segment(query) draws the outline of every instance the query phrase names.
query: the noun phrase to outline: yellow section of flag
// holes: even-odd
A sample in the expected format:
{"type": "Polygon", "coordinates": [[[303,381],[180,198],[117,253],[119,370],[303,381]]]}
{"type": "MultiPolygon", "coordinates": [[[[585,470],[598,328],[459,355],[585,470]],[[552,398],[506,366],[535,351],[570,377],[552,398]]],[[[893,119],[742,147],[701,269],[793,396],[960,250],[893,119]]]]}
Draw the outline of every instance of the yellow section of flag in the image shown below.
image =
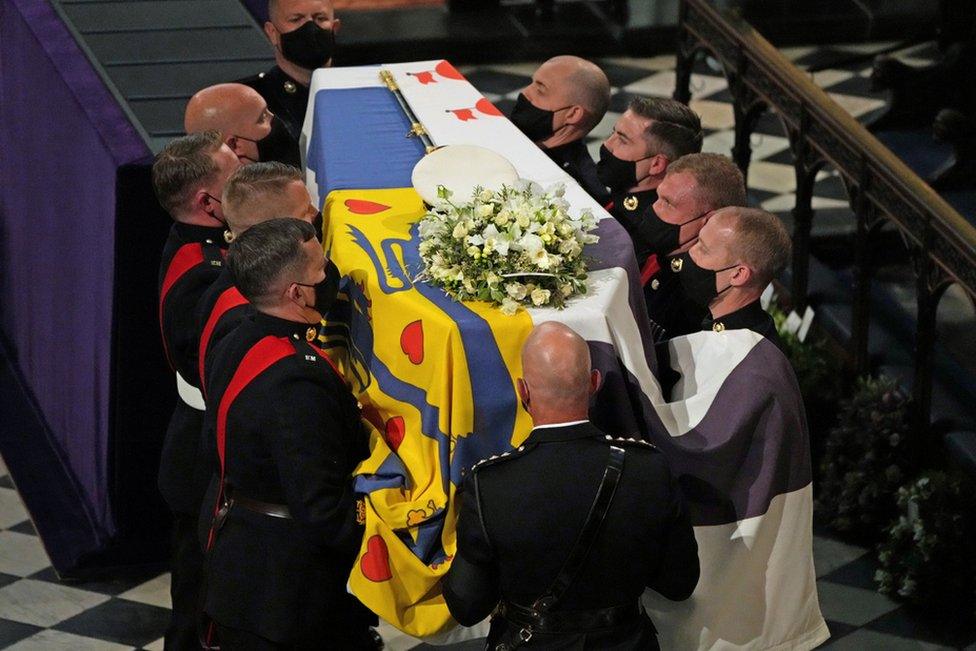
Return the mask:
{"type": "Polygon", "coordinates": [[[509,318],[487,303],[454,303],[439,289],[413,282],[420,270],[414,225],[426,210],[413,189],[334,191],[326,198],[324,248],[349,282],[345,286],[349,309],[327,324],[323,342],[363,405],[363,414],[372,425],[369,456],[356,470],[357,489],[365,494],[365,533],[362,547],[348,581],[352,592],[369,608],[406,633],[420,637],[436,634],[455,625],[443,600],[439,581],[448,569],[456,548],[454,495],[461,471],[480,459],[520,444],[531,430],[531,419],[518,405],[514,378],[521,374],[519,351],[533,324],[524,310],[509,318]]]}

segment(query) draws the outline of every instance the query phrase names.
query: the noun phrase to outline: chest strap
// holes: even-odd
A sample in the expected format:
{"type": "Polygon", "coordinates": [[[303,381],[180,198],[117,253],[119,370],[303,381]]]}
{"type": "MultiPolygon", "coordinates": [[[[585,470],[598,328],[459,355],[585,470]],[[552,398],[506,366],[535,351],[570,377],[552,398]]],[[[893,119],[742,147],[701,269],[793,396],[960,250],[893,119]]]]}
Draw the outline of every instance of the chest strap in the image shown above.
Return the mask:
{"type": "MultiPolygon", "coordinates": [[[[590,553],[611,505],[623,468],[625,457],[625,449],[611,444],[608,459],[602,479],[585,521],[569,554],[551,585],[529,608],[508,602],[502,604],[501,613],[507,617],[506,612],[513,614],[510,621],[522,627],[519,633],[520,642],[529,642],[534,632],[546,632],[550,627],[567,625],[566,615],[551,612],[576,580],[590,553]]],[[[586,618],[594,621],[610,621],[619,623],[632,617],[630,606],[582,612],[591,614],[586,618]]],[[[584,614],[577,611],[576,616],[584,614]]]]}

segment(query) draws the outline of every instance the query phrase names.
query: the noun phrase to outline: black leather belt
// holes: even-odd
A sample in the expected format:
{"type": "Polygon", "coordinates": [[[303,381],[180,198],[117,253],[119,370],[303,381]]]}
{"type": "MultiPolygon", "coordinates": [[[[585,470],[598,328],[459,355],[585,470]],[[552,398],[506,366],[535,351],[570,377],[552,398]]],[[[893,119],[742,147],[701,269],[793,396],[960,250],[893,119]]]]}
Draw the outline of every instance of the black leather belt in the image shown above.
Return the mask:
{"type": "Polygon", "coordinates": [[[541,613],[534,609],[503,600],[498,611],[506,620],[519,627],[530,630],[534,633],[576,633],[591,632],[597,629],[612,628],[632,623],[640,617],[641,613],[639,606],[636,602],[630,605],[588,610],[553,611],[541,613]]]}
{"type": "Polygon", "coordinates": [[[284,519],[291,519],[290,509],[285,505],[269,503],[242,496],[228,487],[226,491],[229,505],[237,505],[254,512],[268,516],[284,519]]]}

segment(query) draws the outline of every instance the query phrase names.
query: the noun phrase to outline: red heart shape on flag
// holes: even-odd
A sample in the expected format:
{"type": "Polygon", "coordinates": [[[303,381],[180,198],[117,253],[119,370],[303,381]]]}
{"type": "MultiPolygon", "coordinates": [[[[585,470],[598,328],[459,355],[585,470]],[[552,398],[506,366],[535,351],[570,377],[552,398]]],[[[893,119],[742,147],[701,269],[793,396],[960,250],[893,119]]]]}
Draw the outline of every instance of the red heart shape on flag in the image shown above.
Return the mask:
{"type": "Polygon", "coordinates": [[[442,76],[449,79],[460,80],[464,79],[463,75],[451,64],[445,60],[437,64],[435,68],[435,71],[442,76]]]}
{"type": "Polygon", "coordinates": [[[477,116],[473,115],[472,109],[468,108],[460,109],[447,110],[454,114],[456,118],[463,122],[477,119],[477,116]]]}
{"type": "Polygon", "coordinates": [[[401,349],[408,357],[411,363],[418,365],[423,362],[424,356],[423,325],[421,320],[417,320],[407,325],[401,333],[400,340],[401,349]]]}
{"type": "Polygon", "coordinates": [[[393,452],[397,452],[405,436],[405,426],[403,417],[396,416],[387,420],[385,425],[386,441],[393,452]]]}
{"type": "Polygon", "coordinates": [[[493,116],[502,116],[503,114],[497,107],[486,98],[482,98],[476,103],[475,108],[483,114],[493,116]]]}
{"type": "Polygon", "coordinates": [[[387,546],[384,540],[378,535],[372,535],[367,542],[367,550],[362,556],[360,560],[360,565],[363,575],[369,580],[375,582],[381,582],[386,581],[392,578],[392,573],[389,562],[389,555],[387,546]]]}
{"type": "Polygon", "coordinates": [[[354,199],[348,199],[343,202],[349,211],[356,214],[375,214],[390,209],[390,206],[366,200],[354,199]]]}
{"type": "Polygon", "coordinates": [[[422,85],[426,85],[430,83],[435,83],[438,81],[433,78],[433,72],[429,71],[425,71],[421,72],[413,73],[408,73],[416,78],[422,85]]]}

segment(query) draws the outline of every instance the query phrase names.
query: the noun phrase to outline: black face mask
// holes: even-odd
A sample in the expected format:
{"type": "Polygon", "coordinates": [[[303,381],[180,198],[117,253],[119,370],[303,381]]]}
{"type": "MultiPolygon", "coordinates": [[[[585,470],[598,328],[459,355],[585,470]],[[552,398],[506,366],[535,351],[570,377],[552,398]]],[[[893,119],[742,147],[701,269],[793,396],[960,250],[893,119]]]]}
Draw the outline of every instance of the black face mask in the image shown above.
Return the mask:
{"type": "Polygon", "coordinates": [[[323,66],[334,56],[335,44],[334,31],[320,27],[314,20],[309,20],[296,30],[280,34],[280,48],[285,59],[303,68],[313,70],[323,66]]]}
{"type": "Polygon", "coordinates": [[[519,93],[516,103],[509,118],[515,126],[534,142],[545,140],[554,134],[553,122],[555,113],[569,107],[565,107],[552,111],[539,108],[532,104],[523,93],[519,93]]]}
{"type": "Polygon", "coordinates": [[[671,224],[660,219],[652,208],[644,219],[640,232],[641,238],[646,244],[652,254],[666,255],[675,250],[680,248],[697,237],[690,238],[684,242],[679,241],[681,228],[685,225],[703,218],[707,212],[677,224],[671,224]]]}
{"type": "Polygon", "coordinates": [[[671,271],[679,275],[682,289],[685,296],[694,304],[704,309],[708,308],[712,300],[732,286],[728,285],[720,291],[716,289],[716,277],[717,273],[736,267],[738,263],[718,270],[713,270],[702,268],[694,262],[687,251],[670,259],[669,263],[671,271]]]}
{"type": "Polygon", "coordinates": [[[607,149],[605,145],[601,145],[600,152],[600,159],[596,165],[598,179],[613,192],[624,192],[638,184],[636,169],[637,163],[653,157],[649,156],[633,161],[625,161],[615,156],[607,149]]]}
{"type": "Polygon", "coordinates": [[[325,279],[321,282],[314,285],[296,282],[296,284],[307,287],[313,287],[315,295],[315,300],[314,304],[309,306],[315,309],[324,318],[335,301],[338,291],[341,274],[331,260],[327,264],[325,270],[325,279]]]}
{"type": "Polygon", "coordinates": [[[241,136],[234,137],[255,143],[258,154],[258,160],[262,162],[275,161],[301,168],[301,161],[298,144],[291,135],[283,122],[275,115],[271,123],[271,129],[268,135],[259,140],[255,140],[241,136]]]}

